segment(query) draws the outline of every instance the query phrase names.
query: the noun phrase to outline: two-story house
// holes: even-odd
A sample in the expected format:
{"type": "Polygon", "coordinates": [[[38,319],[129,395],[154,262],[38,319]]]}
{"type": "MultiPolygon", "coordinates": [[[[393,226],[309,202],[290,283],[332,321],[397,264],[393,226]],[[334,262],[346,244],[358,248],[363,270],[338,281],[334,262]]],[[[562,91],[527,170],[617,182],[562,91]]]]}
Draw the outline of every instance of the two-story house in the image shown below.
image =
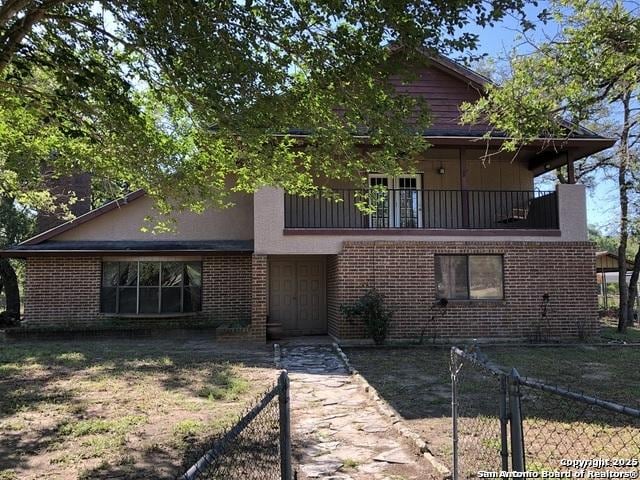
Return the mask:
{"type": "Polygon", "coordinates": [[[167,318],[186,326],[200,318],[216,323],[246,325],[246,336],[264,341],[267,321],[281,324],[286,335],[330,334],[339,339],[363,338],[363,325],[343,318],[339,305],[352,302],[371,286],[380,290],[395,313],[390,335],[394,338],[412,338],[425,331],[440,338],[526,338],[542,331],[552,337],[576,337],[597,330],[594,247],[587,239],[585,186],[573,184],[573,161],[612,146],[613,141],[581,128],[563,139],[540,139],[520,150],[517,155],[497,154],[484,163],[485,152],[498,149],[504,138],[483,139],[487,125],[462,126],[459,122],[459,104],[479,98],[486,79],[446,58],[435,58],[408,84],[397,82],[396,89],[405,94],[425,96],[432,110],[433,126],[424,133],[431,147],[422,154],[416,174],[393,177],[370,171],[369,184],[383,190],[372,214],[365,214],[354,205],[359,192],[348,185],[334,185],[340,200],[291,196],[276,188],[264,188],[252,195],[235,194],[235,206],[224,210],[209,210],[202,214],[177,214],[177,230],[160,238],[139,231],[154,204],[143,192],[135,192],[42,233],[1,254],[26,258],[25,324],[30,327],[98,327],[106,323],[152,323],[167,318]],[[570,182],[545,192],[534,187],[534,177],[567,164],[570,182]],[[549,295],[546,318],[541,313],[544,293],[549,295]],[[447,308],[433,307],[443,297],[448,300],[447,308]]]}

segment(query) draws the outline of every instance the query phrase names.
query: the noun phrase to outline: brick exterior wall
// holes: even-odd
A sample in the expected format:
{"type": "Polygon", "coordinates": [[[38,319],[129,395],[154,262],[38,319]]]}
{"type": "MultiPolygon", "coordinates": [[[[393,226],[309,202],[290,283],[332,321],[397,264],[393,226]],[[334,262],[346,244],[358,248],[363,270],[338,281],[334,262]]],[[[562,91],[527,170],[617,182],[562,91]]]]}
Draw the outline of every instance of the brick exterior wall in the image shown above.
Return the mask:
{"type": "Polygon", "coordinates": [[[587,242],[551,242],[547,243],[519,242],[426,242],[417,241],[397,242],[354,242],[346,241],[340,255],[329,262],[328,275],[329,332],[341,339],[364,338],[364,329],[361,323],[348,321],[339,313],[339,304],[354,302],[367,287],[377,287],[385,296],[388,304],[395,312],[390,334],[390,338],[416,338],[427,324],[426,336],[441,338],[533,338],[539,330],[546,338],[564,338],[595,333],[598,328],[594,246],[587,242]],[[504,278],[504,300],[450,301],[444,315],[437,315],[433,321],[431,307],[436,299],[434,260],[435,254],[503,254],[504,278]],[[542,296],[545,292],[550,294],[547,321],[540,323],[542,296]]]}
{"type": "MultiPolygon", "coordinates": [[[[532,338],[538,330],[548,338],[563,338],[595,333],[598,329],[594,247],[591,243],[547,242],[502,242],[346,241],[340,254],[327,256],[327,289],[328,333],[342,339],[365,338],[363,324],[345,320],[340,312],[340,305],[353,302],[369,287],[376,287],[385,295],[388,305],[395,311],[390,338],[417,338],[426,324],[427,337],[448,338],[532,338]],[[435,301],[434,258],[435,254],[503,254],[505,300],[467,301],[450,301],[445,313],[432,318],[431,308],[435,301]],[[548,319],[543,325],[540,321],[541,303],[543,293],[550,293],[548,319]]],[[[24,314],[27,326],[36,328],[59,327],[92,328],[114,320],[99,313],[101,262],[100,257],[33,257],[28,259],[24,314]]],[[[246,334],[251,340],[264,341],[266,337],[266,318],[268,314],[268,257],[263,255],[228,254],[203,258],[203,313],[199,316],[217,322],[245,324],[251,322],[246,334]]],[[[136,324],[153,323],[154,319],[129,319],[136,324]]],[[[191,317],[184,317],[175,321],[188,325],[191,317]]]]}
{"type": "Polygon", "coordinates": [[[267,255],[254,254],[252,257],[252,276],[251,299],[251,326],[250,335],[251,339],[261,342],[266,341],[266,321],[268,313],[268,259],[267,255]]]}
{"type": "Polygon", "coordinates": [[[30,257],[26,263],[26,284],[24,304],[24,318],[28,327],[42,328],[88,326],[95,324],[99,321],[101,270],[101,259],[97,257],[30,257]]]}
{"type": "Polygon", "coordinates": [[[56,207],[53,212],[38,212],[36,228],[38,232],[42,232],[59,225],[65,222],[64,210],[59,205],[66,205],[70,212],[76,217],[91,211],[91,197],[92,193],[91,184],[91,175],[87,173],[80,173],[69,176],[57,178],[51,178],[51,171],[42,172],[46,179],[47,188],[54,197],[56,207]],[[70,197],[76,197],[75,203],[69,204],[70,197]]]}
{"type": "Polygon", "coordinates": [[[193,316],[169,317],[165,316],[129,318],[125,319],[102,315],[100,309],[101,257],[32,257],[27,260],[24,320],[29,328],[92,328],[109,324],[150,326],[170,320],[172,324],[188,326],[194,317],[207,323],[246,324],[251,321],[252,275],[252,255],[226,254],[203,257],[202,264],[202,313],[193,316]]]}
{"type": "Polygon", "coordinates": [[[342,297],[340,293],[341,283],[339,279],[339,255],[330,255],[327,259],[326,273],[327,281],[327,311],[328,333],[339,338],[341,331],[341,324],[344,320],[340,316],[340,305],[342,297]]]}
{"type": "Polygon", "coordinates": [[[252,260],[251,255],[225,255],[208,256],[203,259],[202,274],[202,314],[216,323],[227,323],[248,324],[251,319],[251,308],[252,260]]]}

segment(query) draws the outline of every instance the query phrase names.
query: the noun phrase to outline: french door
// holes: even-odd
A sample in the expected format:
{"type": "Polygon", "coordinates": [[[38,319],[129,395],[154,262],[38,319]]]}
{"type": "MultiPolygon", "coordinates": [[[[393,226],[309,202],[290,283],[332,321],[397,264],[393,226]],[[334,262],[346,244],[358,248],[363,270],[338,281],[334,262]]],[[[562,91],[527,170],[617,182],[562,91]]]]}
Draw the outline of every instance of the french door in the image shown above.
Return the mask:
{"type": "Polygon", "coordinates": [[[422,188],[420,175],[403,175],[395,177],[377,174],[369,174],[369,184],[372,188],[377,187],[371,196],[371,201],[374,211],[370,216],[370,228],[419,228],[423,227],[422,218],[422,188]]]}

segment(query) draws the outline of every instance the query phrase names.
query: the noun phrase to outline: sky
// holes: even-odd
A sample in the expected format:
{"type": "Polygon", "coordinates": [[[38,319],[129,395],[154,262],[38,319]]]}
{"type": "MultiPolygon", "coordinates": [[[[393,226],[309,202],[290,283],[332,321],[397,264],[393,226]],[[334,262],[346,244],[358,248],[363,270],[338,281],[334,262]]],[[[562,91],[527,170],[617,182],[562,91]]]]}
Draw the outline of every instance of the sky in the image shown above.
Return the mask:
{"type": "MultiPolygon", "coordinates": [[[[508,17],[503,21],[493,27],[483,29],[476,26],[467,30],[479,35],[478,53],[486,54],[490,57],[504,60],[507,54],[515,45],[521,51],[526,48],[518,38],[519,23],[516,18],[508,17]]],[[[618,207],[616,183],[601,176],[597,182],[597,186],[587,193],[587,219],[589,224],[597,227],[606,232],[611,230],[616,223],[618,207]]],[[[532,21],[536,18],[538,13],[546,6],[548,2],[540,2],[539,6],[528,5],[525,10],[528,18],[532,21]]],[[[537,21],[537,29],[540,33],[532,35],[541,39],[542,32],[551,33],[560,27],[556,24],[550,24],[544,25],[537,21]]]]}

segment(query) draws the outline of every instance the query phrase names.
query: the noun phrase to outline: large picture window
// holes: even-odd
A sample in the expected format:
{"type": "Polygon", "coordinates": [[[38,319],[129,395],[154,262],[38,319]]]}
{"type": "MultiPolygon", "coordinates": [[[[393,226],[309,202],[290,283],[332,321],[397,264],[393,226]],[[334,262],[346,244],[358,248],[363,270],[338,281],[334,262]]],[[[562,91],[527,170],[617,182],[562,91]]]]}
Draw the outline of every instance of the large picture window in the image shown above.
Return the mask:
{"type": "Polygon", "coordinates": [[[437,293],[437,298],[458,299],[502,299],[504,295],[503,280],[503,257],[499,255],[435,255],[435,270],[437,293]]]}
{"type": "Polygon", "coordinates": [[[201,262],[161,261],[115,261],[102,263],[101,309],[102,313],[130,314],[139,314],[178,313],[195,312],[201,310],[201,262]]]}

